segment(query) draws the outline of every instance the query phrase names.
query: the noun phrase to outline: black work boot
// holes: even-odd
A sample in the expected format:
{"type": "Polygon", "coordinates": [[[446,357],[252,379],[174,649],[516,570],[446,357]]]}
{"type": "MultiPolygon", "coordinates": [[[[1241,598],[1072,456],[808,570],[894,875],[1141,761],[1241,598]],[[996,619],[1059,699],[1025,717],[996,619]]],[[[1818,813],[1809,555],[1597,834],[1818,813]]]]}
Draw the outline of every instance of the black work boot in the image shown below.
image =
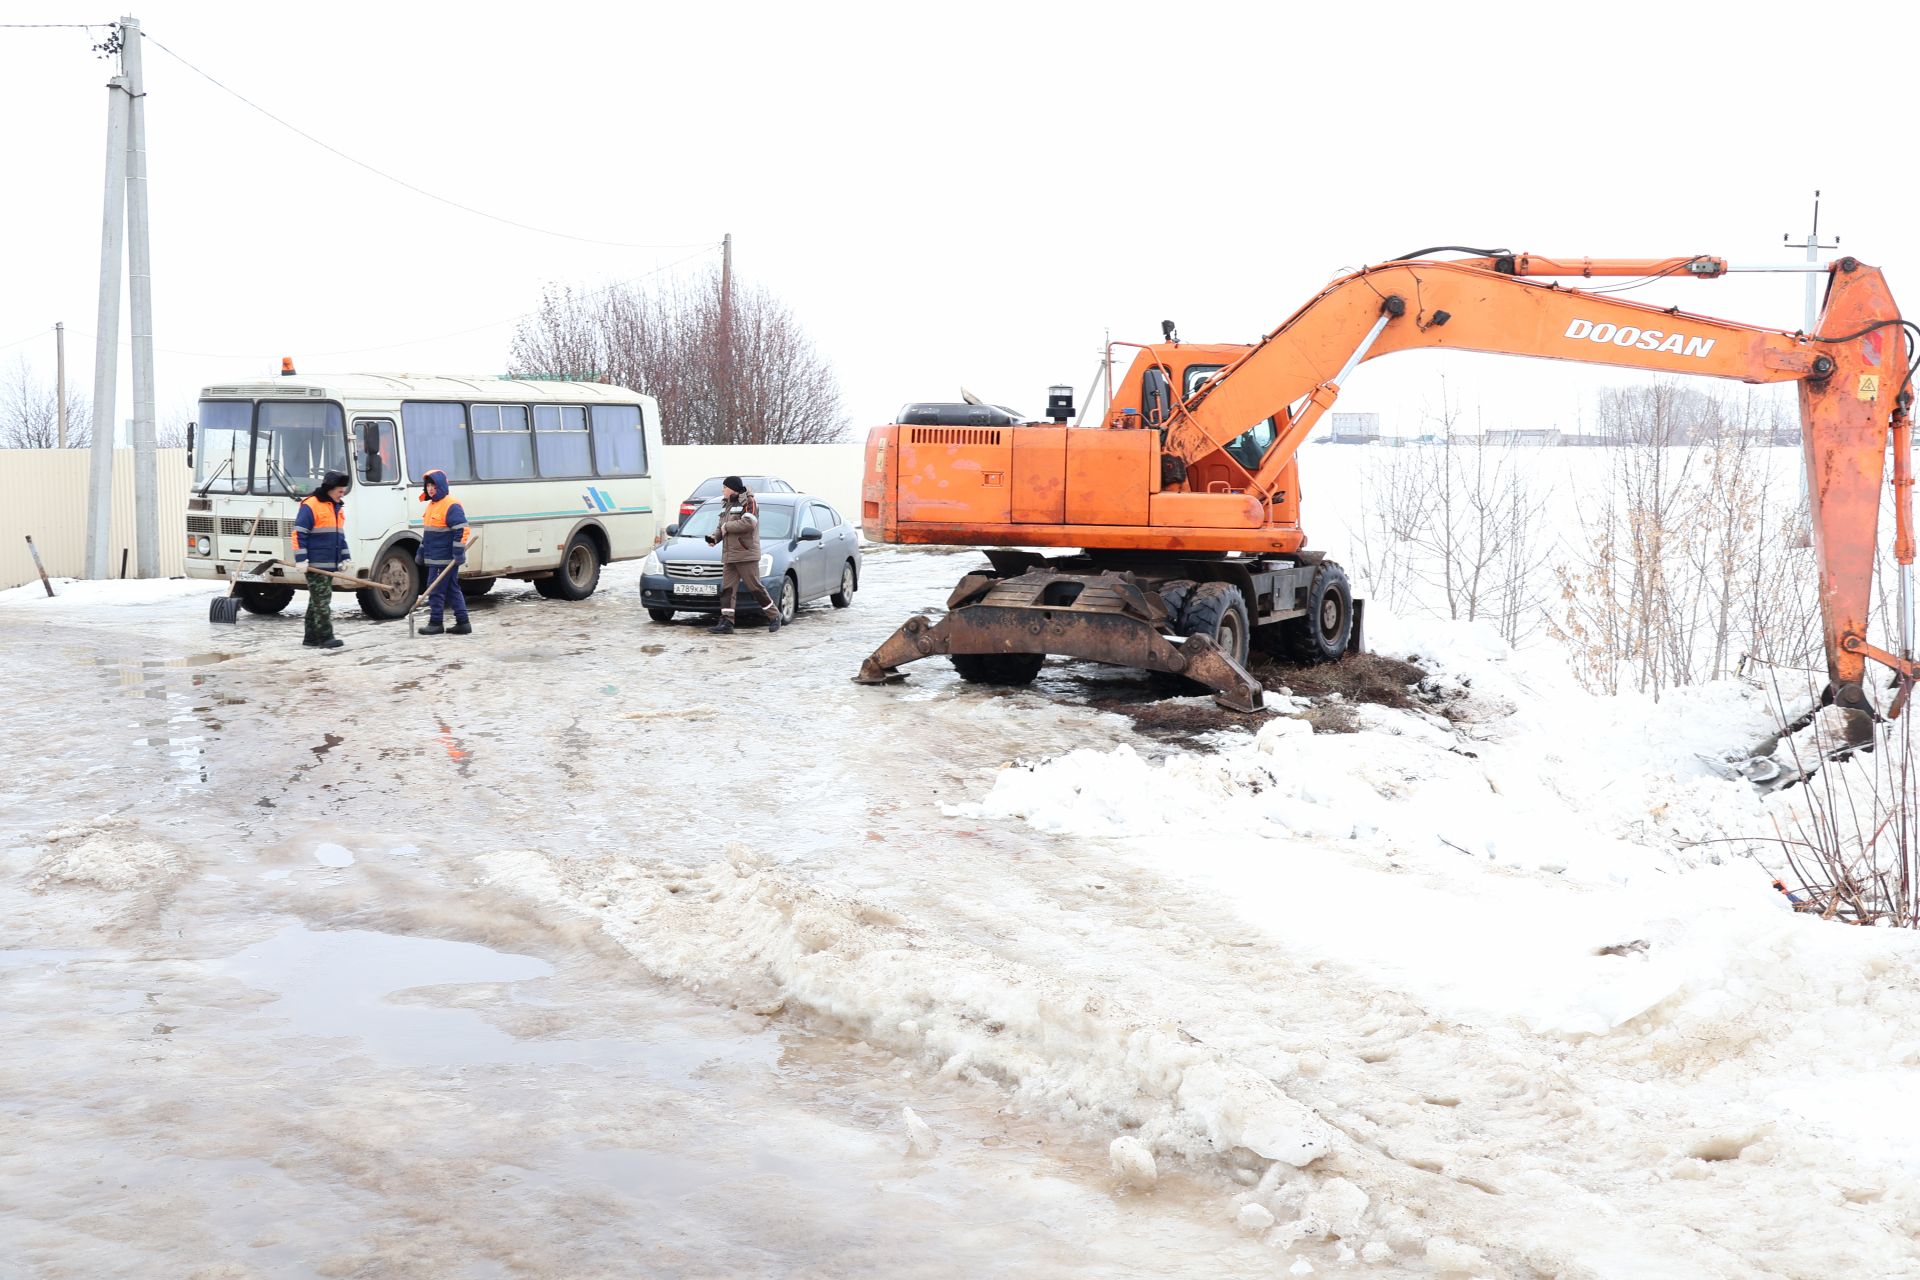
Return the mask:
{"type": "Polygon", "coordinates": [[[329,650],[340,648],[344,646],[344,642],[336,638],[330,637],[322,641],[318,642],[318,647],[329,650]]]}
{"type": "Polygon", "coordinates": [[[444,633],[445,629],[443,625],[440,621],[431,621],[419,630],[421,635],[439,635],[444,633]]]}
{"type": "Polygon", "coordinates": [[[706,629],[709,633],[719,635],[734,634],[735,628],[732,618],[722,615],[719,621],[706,629]]]}
{"type": "Polygon", "coordinates": [[[456,621],[455,625],[451,628],[449,633],[455,635],[468,635],[472,633],[472,628],[468,619],[463,618],[456,621]]]}
{"type": "Polygon", "coordinates": [[[777,609],[768,612],[766,619],[766,625],[769,633],[777,632],[783,624],[777,609]]]}

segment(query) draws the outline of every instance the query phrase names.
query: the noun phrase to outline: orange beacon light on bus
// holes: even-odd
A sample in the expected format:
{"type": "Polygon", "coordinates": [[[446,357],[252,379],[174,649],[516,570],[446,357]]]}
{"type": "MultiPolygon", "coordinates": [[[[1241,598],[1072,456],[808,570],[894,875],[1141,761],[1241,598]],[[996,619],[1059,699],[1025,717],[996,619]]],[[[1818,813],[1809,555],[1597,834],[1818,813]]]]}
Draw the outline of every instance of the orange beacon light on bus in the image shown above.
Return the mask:
{"type": "Polygon", "coordinates": [[[281,376],[295,376],[295,369],[292,357],[283,357],[281,364],[281,376]]]}

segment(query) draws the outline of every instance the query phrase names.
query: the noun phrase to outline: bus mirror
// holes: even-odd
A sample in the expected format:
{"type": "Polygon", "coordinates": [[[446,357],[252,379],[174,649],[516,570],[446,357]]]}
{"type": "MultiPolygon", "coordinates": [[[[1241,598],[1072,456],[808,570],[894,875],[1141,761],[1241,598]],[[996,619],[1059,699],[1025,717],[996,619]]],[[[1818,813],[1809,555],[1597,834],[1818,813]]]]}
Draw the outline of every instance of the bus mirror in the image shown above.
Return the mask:
{"type": "Polygon", "coordinates": [[[194,459],[194,453],[197,424],[191,422],[187,425],[186,438],[186,464],[189,470],[193,469],[194,459]]]}
{"type": "Polygon", "coordinates": [[[361,439],[361,461],[362,479],[368,484],[380,484],[383,478],[380,448],[381,428],[378,422],[360,423],[361,439]]]}

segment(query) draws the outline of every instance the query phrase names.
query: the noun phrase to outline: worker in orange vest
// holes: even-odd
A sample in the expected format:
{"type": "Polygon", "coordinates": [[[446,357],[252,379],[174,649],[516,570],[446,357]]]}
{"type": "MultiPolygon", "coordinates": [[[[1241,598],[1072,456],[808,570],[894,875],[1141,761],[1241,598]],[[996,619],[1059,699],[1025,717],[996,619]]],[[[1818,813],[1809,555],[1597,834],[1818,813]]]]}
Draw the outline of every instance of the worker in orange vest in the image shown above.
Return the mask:
{"type": "Polygon", "coordinates": [[[431,586],[429,597],[429,621],[420,633],[434,636],[449,630],[443,626],[443,613],[450,606],[455,620],[449,634],[466,635],[471,633],[466,604],[458,578],[460,567],[464,566],[470,530],[462,505],[452,497],[446,473],[436,468],[425,473],[420,500],[428,504],[423,520],[423,540],[418,554],[431,586]]]}
{"type": "Polygon", "coordinates": [[[305,566],[308,598],[303,645],[331,650],[344,646],[333,634],[331,609],[332,577],[314,570],[345,571],[351,558],[344,526],[344,496],[351,482],[344,472],[328,471],[317,488],[299,504],[292,532],[296,563],[305,566]]]}

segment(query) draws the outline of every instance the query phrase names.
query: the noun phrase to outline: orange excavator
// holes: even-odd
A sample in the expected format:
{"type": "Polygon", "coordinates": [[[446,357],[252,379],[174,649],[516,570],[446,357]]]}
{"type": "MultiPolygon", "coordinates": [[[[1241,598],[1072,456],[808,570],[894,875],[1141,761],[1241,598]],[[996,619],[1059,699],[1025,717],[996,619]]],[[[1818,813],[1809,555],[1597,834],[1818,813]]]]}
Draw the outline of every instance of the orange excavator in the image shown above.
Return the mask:
{"type": "Polygon", "coordinates": [[[1562,259],[1447,246],[1409,255],[1336,279],[1256,345],[1183,344],[1168,322],[1161,342],[1141,346],[1098,426],[1070,426],[1072,390],[1053,388],[1047,422],[1024,422],[989,404],[914,403],[868,437],[862,495],[864,532],[878,542],[986,547],[990,568],[962,578],[939,621],[912,617],[865,661],[856,680],[881,684],[919,658],[945,653],[966,680],[1008,684],[1031,682],[1048,653],[1142,668],[1192,679],[1233,710],[1257,710],[1263,690],[1244,665],[1252,644],[1305,662],[1330,661],[1361,645],[1364,610],[1339,566],[1306,549],[1297,451],[1360,362],[1410,348],[1464,349],[1760,383],[1797,382],[1831,703],[1844,710],[1856,741],[1869,736],[1873,710],[1863,685],[1868,658],[1893,669],[1901,686],[1891,710],[1896,716],[1920,667],[1913,659],[1910,422],[1914,346],[1881,272],[1848,256],[1826,265],[1743,267],[1709,255],[1660,259],[1562,259]],[[1645,304],[1565,281],[1722,277],[1737,270],[1826,271],[1826,303],[1813,333],[1773,329],[1645,304]],[[1897,654],[1868,641],[1869,600],[1888,450],[1891,446],[1900,591],[1897,654]]]}

